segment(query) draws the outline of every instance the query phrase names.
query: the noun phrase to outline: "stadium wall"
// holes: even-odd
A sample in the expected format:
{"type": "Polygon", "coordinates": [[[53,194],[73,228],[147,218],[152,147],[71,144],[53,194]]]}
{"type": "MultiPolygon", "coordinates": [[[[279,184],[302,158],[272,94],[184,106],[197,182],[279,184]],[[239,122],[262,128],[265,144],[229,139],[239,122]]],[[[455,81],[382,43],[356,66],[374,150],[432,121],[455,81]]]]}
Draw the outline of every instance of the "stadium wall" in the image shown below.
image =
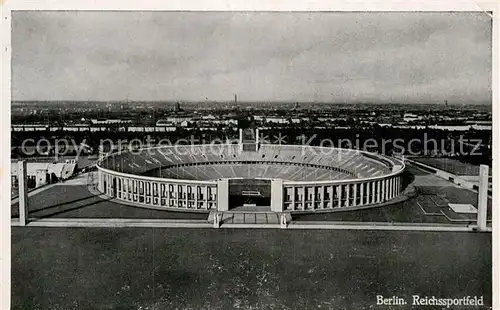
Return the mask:
{"type": "Polygon", "coordinates": [[[157,178],[126,174],[98,167],[98,187],[99,191],[110,197],[126,202],[149,207],[175,210],[204,211],[217,210],[217,181],[200,181],[157,178]]]}
{"type": "MultiPolygon", "coordinates": [[[[398,160],[384,157],[385,161],[392,161],[393,168],[390,174],[375,177],[345,180],[313,181],[295,181],[271,180],[271,210],[275,212],[286,212],[295,213],[300,212],[335,211],[375,206],[395,198],[399,195],[402,189],[402,173],[404,169],[404,163],[398,160]]],[[[169,179],[129,174],[107,169],[98,165],[98,189],[104,194],[117,200],[152,208],[183,211],[223,211],[228,210],[229,191],[227,187],[228,183],[227,179],[208,181],[169,179]],[[223,194],[227,197],[218,197],[223,194]],[[219,189],[220,185],[225,187],[219,189]]],[[[382,156],[370,153],[370,159],[382,156]]]]}
{"type": "Polygon", "coordinates": [[[320,182],[283,182],[283,211],[292,212],[306,212],[322,210],[336,210],[349,208],[351,209],[380,204],[390,200],[398,196],[402,189],[402,178],[400,173],[377,178],[353,180],[332,181],[320,182]]]}

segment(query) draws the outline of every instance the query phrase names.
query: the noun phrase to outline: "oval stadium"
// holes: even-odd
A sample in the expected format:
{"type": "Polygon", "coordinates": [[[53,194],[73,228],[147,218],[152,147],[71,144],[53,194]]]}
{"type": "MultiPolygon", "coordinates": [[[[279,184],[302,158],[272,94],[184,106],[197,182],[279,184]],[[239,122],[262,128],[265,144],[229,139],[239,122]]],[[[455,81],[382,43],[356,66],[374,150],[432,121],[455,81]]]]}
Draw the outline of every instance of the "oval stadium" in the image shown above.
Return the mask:
{"type": "Polygon", "coordinates": [[[401,175],[406,165],[400,160],[390,157],[352,149],[290,145],[261,144],[258,140],[245,140],[241,131],[239,143],[165,146],[131,150],[103,155],[98,162],[98,188],[100,192],[119,201],[145,207],[184,211],[223,211],[234,210],[276,212],[300,212],[335,211],[376,206],[395,198],[400,194],[402,186],[401,175]]]}

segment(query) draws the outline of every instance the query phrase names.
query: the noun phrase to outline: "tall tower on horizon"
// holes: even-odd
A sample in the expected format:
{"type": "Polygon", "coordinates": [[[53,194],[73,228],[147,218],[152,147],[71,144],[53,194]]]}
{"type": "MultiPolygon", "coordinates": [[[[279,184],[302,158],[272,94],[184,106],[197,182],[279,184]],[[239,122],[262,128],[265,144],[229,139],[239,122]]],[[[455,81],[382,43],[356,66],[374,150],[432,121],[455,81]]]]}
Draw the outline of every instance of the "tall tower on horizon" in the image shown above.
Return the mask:
{"type": "Polygon", "coordinates": [[[237,104],[237,94],[234,94],[234,103],[237,104]]]}

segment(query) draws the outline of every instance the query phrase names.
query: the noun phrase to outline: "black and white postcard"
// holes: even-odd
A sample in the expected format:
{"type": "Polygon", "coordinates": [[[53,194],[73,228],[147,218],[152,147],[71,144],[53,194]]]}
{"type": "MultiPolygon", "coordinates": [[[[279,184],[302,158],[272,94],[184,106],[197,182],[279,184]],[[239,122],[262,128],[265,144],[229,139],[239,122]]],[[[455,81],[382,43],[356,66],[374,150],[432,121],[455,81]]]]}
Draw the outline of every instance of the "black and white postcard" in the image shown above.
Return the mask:
{"type": "Polygon", "coordinates": [[[493,277],[493,235],[496,231],[498,154],[498,4],[466,2],[358,3],[323,2],[250,4],[243,1],[194,4],[144,2],[84,3],[65,1],[4,1],[2,61],[3,150],[1,175],[4,229],[2,236],[3,309],[490,309],[500,307],[493,277]]]}

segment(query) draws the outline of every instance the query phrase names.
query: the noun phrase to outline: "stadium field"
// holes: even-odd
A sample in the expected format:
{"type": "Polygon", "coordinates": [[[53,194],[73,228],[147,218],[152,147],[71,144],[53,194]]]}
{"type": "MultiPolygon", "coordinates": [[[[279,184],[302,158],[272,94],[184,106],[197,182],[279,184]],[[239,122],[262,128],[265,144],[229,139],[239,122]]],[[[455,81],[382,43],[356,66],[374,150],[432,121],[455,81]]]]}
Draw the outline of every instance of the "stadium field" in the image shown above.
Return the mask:
{"type": "Polygon", "coordinates": [[[413,294],[444,297],[483,296],[486,305],[491,304],[491,234],[375,231],[334,231],[314,230],[302,231],[226,229],[221,230],[174,229],[18,228],[12,229],[12,309],[347,309],[362,309],[375,308],[376,294],[387,296],[398,295],[410,301],[413,294]]]}

